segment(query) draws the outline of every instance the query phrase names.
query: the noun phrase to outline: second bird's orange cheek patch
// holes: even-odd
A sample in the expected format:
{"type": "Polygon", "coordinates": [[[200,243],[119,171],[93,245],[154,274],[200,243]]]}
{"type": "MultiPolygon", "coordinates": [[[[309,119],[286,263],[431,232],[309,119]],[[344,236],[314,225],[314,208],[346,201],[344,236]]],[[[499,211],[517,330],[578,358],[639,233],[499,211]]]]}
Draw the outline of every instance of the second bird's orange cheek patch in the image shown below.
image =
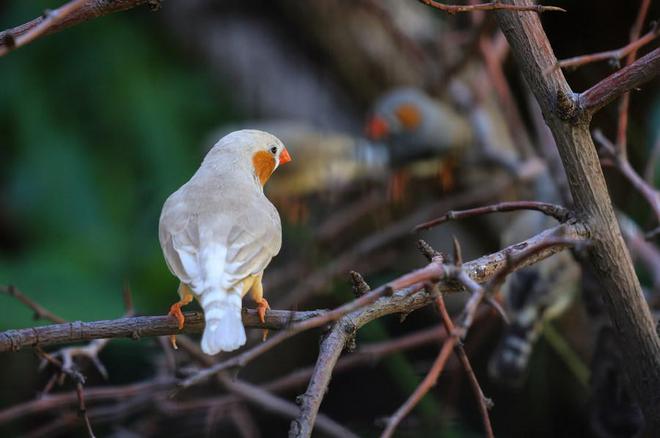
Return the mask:
{"type": "Polygon", "coordinates": [[[273,172],[275,167],[275,160],[272,154],[266,151],[259,151],[254,154],[252,159],[255,173],[259,179],[262,186],[265,184],[273,172]]]}
{"type": "Polygon", "coordinates": [[[409,104],[402,104],[394,111],[397,117],[404,127],[404,128],[408,130],[412,130],[416,128],[420,125],[421,121],[421,114],[419,110],[415,105],[409,104]]]}

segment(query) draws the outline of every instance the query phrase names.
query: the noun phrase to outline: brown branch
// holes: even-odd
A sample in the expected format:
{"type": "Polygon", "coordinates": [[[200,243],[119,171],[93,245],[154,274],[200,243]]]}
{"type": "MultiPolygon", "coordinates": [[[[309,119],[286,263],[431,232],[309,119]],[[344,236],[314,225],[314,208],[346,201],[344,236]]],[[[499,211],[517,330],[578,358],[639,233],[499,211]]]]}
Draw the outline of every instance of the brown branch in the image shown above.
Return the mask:
{"type": "MultiPolygon", "coordinates": [[[[243,322],[246,327],[257,328],[281,329],[291,326],[289,329],[276,335],[268,341],[255,347],[258,351],[249,350],[219,365],[219,369],[207,370],[194,380],[200,380],[222,369],[244,365],[255,357],[297,333],[312,328],[321,326],[357,309],[374,302],[380,297],[409,286],[422,287],[419,283],[443,275],[438,265],[432,263],[426,267],[404,276],[332,311],[293,312],[277,310],[267,312],[265,325],[260,323],[255,310],[247,309],[243,310],[243,322]]],[[[74,322],[0,332],[0,351],[15,351],[21,348],[39,345],[42,346],[78,342],[104,338],[127,337],[138,339],[142,337],[170,335],[180,333],[175,320],[167,316],[148,316],[89,322],[74,322]]],[[[537,235],[520,244],[511,246],[500,251],[480,258],[465,264],[464,269],[476,282],[485,282],[506,264],[507,254],[515,254],[524,248],[546,238],[560,230],[568,238],[579,239],[586,236],[584,227],[577,223],[560,226],[537,235]]],[[[374,313],[374,318],[393,312],[404,311],[409,298],[397,296],[379,306],[374,313]]],[[[187,333],[200,333],[203,329],[203,315],[198,312],[186,312],[186,324],[182,332],[187,333]]],[[[526,260],[524,265],[534,263],[555,253],[562,248],[549,248],[532,259],[526,260]]],[[[448,285],[442,288],[445,293],[459,290],[448,285]]],[[[195,382],[187,382],[187,386],[195,382]]]]}
{"type": "MultiPolygon", "coordinates": [[[[588,231],[592,245],[589,251],[589,262],[600,279],[604,303],[618,335],[619,346],[627,359],[625,368],[635,396],[643,410],[649,431],[660,430],[660,411],[656,408],[660,403],[660,340],[656,335],[652,317],[643,296],[640,284],[619,229],[600,164],[589,130],[590,115],[624,92],[654,77],[660,70],[660,49],[655,50],[597,84],[576,99],[560,69],[544,75],[547,69],[557,62],[537,14],[514,14],[497,12],[496,17],[511,46],[512,51],[524,77],[542,108],[544,117],[553,134],[565,168],[574,202],[575,215],[588,222],[588,231]]],[[[528,0],[503,0],[508,4],[529,5],[528,0]]]]}
{"type": "Polygon", "coordinates": [[[112,1],[102,0],[74,0],[53,11],[46,11],[42,16],[22,25],[0,32],[0,57],[14,49],[25,45],[39,37],[47,35],[92,19],[115,12],[127,10],[140,5],[148,4],[156,8],[160,0],[116,0],[112,1]]]}
{"type": "MultiPolygon", "coordinates": [[[[141,394],[148,394],[159,391],[167,390],[174,382],[174,378],[166,378],[160,377],[154,380],[118,386],[89,388],[85,393],[87,403],[99,402],[109,400],[113,400],[120,402],[128,400],[141,394]]],[[[12,406],[0,411],[0,425],[5,424],[11,421],[16,421],[32,415],[40,415],[50,411],[60,409],[78,402],[77,393],[74,391],[64,393],[52,394],[36,400],[30,400],[26,402],[12,406]]]]}
{"type": "MultiPolygon", "coordinates": [[[[482,35],[479,44],[479,49],[484,62],[486,73],[485,80],[490,82],[496,93],[499,103],[502,108],[509,134],[513,140],[518,151],[523,159],[528,159],[533,156],[533,151],[526,127],[521,116],[520,111],[505,75],[503,65],[506,55],[509,54],[509,47],[503,34],[499,31],[491,38],[487,35],[482,35]],[[504,48],[498,50],[498,46],[504,48]]],[[[484,100],[483,96],[480,100],[484,100]]]]}
{"type": "Polygon", "coordinates": [[[479,404],[487,436],[492,437],[493,433],[487,411],[488,403],[477,381],[465,352],[460,344],[459,340],[466,335],[473,322],[478,307],[484,297],[500,286],[506,276],[512,272],[526,260],[534,257],[548,248],[575,244],[575,241],[549,236],[547,238],[527,248],[515,256],[508,259],[508,263],[493,276],[486,286],[481,286],[466,274],[459,262],[454,266],[444,265],[445,273],[445,278],[456,280],[465,286],[472,295],[470,300],[465,304],[463,321],[459,329],[455,330],[447,312],[440,292],[435,286],[436,303],[441,314],[446,331],[452,335],[445,342],[433,366],[423,381],[405,403],[388,419],[387,426],[381,437],[390,437],[398,425],[409,412],[418,404],[421,399],[435,384],[446,363],[448,346],[457,347],[457,353],[468,375],[479,404]]]}
{"type": "Polygon", "coordinates": [[[454,335],[447,338],[427,375],[413,393],[406,401],[392,416],[388,418],[386,428],[380,438],[388,438],[392,436],[397,426],[428,392],[437,382],[453,349],[459,340],[458,335],[454,335]]]}
{"type": "Polygon", "coordinates": [[[660,48],[657,48],[648,54],[604,79],[584,92],[578,95],[578,105],[587,115],[592,115],[599,110],[623,94],[654,78],[660,71],[660,48]]]}
{"type": "Polygon", "coordinates": [[[606,51],[590,54],[577,56],[560,60],[550,69],[553,70],[558,68],[569,69],[576,69],[587,64],[602,61],[617,61],[626,56],[635,52],[640,48],[652,41],[660,34],[660,28],[656,24],[653,29],[639,39],[634,40],[625,46],[618,49],[606,51]]]}
{"type": "MultiPolygon", "coordinates": [[[[355,265],[365,256],[374,252],[397,240],[409,237],[411,228],[417,224],[443,212],[449,209],[465,207],[479,203],[488,202],[516,183],[510,176],[501,175],[503,177],[494,179],[487,187],[479,187],[425,206],[417,210],[393,224],[359,241],[351,248],[320,269],[305,277],[286,295],[274,304],[279,308],[290,308],[298,305],[307,297],[312,296],[327,287],[328,282],[351,269],[355,269],[355,265]]],[[[517,183],[530,180],[538,175],[543,169],[533,163],[521,170],[517,183]]]]}
{"type": "MultiPolygon", "coordinates": [[[[335,366],[342,351],[354,336],[359,328],[373,319],[370,307],[352,313],[341,318],[334,326],[322,343],[320,352],[306,392],[302,397],[300,416],[290,424],[289,438],[307,437],[311,436],[315,418],[328,386],[335,366]]],[[[530,258],[547,248],[554,245],[560,246],[568,244],[564,240],[547,239],[533,248],[533,252],[528,249],[521,253],[521,259],[516,262],[521,263],[526,258],[530,258]]],[[[468,288],[483,290],[475,281],[465,275],[461,269],[457,268],[465,276],[464,281],[468,288]]],[[[441,264],[442,258],[435,255],[430,266],[440,267],[443,272],[447,271],[447,266],[441,264]]],[[[460,253],[460,247],[455,240],[455,251],[454,260],[457,267],[462,265],[460,253]]],[[[477,302],[473,310],[469,311],[470,321],[465,327],[466,331],[473,320],[476,312],[477,302]]],[[[442,278],[449,278],[447,273],[428,280],[437,281],[442,278]]],[[[515,263],[511,269],[515,269],[515,263]]],[[[500,274],[494,277],[499,278],[500,274]]]]}
{"type": "Polygon", "coordinates": [[[8,295],[16,299],[34,311],[35,319],[44,319],[56,323],[64,323],[66,320],[55,314],[34,301],[20,291],[19,289],[12,285],[0,285],[0,292],[8,295]]]}
{"type": "MultiPolygon", "coordinates": [[[[227,389],[241,399],[245,400],[269,412],[273,412],[286,418],[296,418],[299,410],[295,404],[274,395],[270,393],[268,389],[237,379],[233,378],[226,372],[221,372],[217,377],[219,382],[227,389]]],[[[339,437],[356,437],[353,433],[327,416],[319,415],[318,422],[319,430],[330,436],[339,437]]],[[[180,346],[196,361],[205,366],[212,366],[216,361],[214,358],[203,353],[196,343],[184,336],[179,338],[180,346]]]]}
{"type": "Polygon", "coordinates": [[[35,350],[41,358],[54,366],[63,374],[69,376],[76,386],[76,394],[78,401],[78,412],[83,421],[87,433],[90,438],[95,438],[89,418],[87,414],[83,385],[85,382],[84,376],[72,367],[71,364],[67,364],[50,355],[39,348],[35,350]]]}
{"type": "MultiPolygon", "coordinates": [[[[24,347],[43,346],[78,342],[106,338],[126,337],[137,339],[143,337],[160,336],[184,333],[202,333],[204,326],[204,320],[202,312],[185,312],[186,323],[183,330],[179,330],[175,319],[168,316],[151,316],[131,317],[109,320],[86,322],[81,321],[0,332],[0,352],[17,350],[24,347]]],[[[295,312],[272,310],[267,313],[265,325],[260,322],[256,310],[243,309],[243,322],[246,327],[255,328],[282,329],[293,323],[312,318],[324,313],[324,311],[295,312]]]]}
{"type": "Polygon", "coordinates": [[[426,230],[449,221],[474,217],[482,215],[500,212],[507,212],[523,210],[532,210],[537,211],[554,218],[562,223],[570,219],[572,215],[571,211],[561,206],[544,202],[532,201],[509,201],[467,210],[457,211],[450,211],[438,218],[418,225],[414,228],[414,231],[426,230]]]}
{"type": "MultiPolygon", "coordinates": [[[[473,370],[468,357],[462,344],[460,342],[456,344],[455,351],[465,371],[477,401],[483,424],[486,436],[489,438],[493,438],[494,436],[488,412],[493,406],[493,401],[485,396],[473,370]]],[[[448,313],[442,296],[440,293],[436,299],[436,304],[440,313],[443,324],[447,333],[454,333],[454,326],[448,313]]]]}
{"type": "Polygon", "coordinates": [[[351,315],[347,315],[338,321],[324,339],[321,345],[317,361],[306,392],[298,398],[300,405],[299,415],[290,423],[289,438],[310,437],[315,424],[319,408],[326,392],[335,366],[349,339],[356,334],[357,327],[350,319],[351,315]]]}
{"type": "MultiPolygon", "coordinates": [[[[618,110],[619,115],[618,119],[616,145],[621,154],[627,157],[627,135],[628,117],[630,97],[630,93],[624,93],[621,99],[618,110]]],[[[642,0],[638,14],[630,32],[630,42],[638,39],[640,34],[650,6],[650,0],[642,0]]],[[[626,59],[626,65],[630,65],[635,60],[639,46],[632,49],[626,59]]]]}
{"type": "Polygon", "coordinates": [[[490,11],[501,10],[523,12],[527,11],[540,13],[549,12],[566,12],[566,10],[562,8],[554,6],[530,5],[524,5],[524,6],[505,4],[497,1],[493,2],[470,5],[448,5],[432,0],[417,0],[424,4],[448,13],[452,15],[458,13],[481,11],[490,11]]]}
{"type": "Polygon", "coordinates": [[[594,139],[598,142],[607,158],[609,158],[614,165],[628,180],[632,185],[646,200],[649,204],[655,215],[657,221],[660,225],[660,193],[648,183],[637,173],[628,160],[624,149],[619,148],[603,135],[600,130],[594,130],[592,134],[594,139]]]}

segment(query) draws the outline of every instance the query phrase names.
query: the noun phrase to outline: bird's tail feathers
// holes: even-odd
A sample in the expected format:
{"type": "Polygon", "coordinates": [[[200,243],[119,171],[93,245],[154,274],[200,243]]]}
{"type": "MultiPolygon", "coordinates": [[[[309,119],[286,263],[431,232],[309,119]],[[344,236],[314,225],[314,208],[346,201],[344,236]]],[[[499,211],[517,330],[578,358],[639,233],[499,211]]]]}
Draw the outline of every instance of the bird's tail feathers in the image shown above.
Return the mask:
{"type": "Polygon", "coordinates": [[[204,291],[200,297],[200,303],[204,311],[206,325],[202,336],[201,347],[204,353],[214,355],[222,351],[233,351],[245,344],[246,340],[246,336],[241,317],[241,299],[240,294],[230,291],[229,292],[215,288],[204,291]]]}

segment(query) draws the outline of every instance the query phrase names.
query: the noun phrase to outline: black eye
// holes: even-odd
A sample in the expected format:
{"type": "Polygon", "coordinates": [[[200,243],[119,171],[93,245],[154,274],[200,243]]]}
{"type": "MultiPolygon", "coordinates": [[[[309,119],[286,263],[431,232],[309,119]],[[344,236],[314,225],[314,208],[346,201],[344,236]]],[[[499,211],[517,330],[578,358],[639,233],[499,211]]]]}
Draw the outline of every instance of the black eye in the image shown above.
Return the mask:
{"type": "Polygon", "coordinates": [[[270,152],[273,154],[276,154],[277,152],[277,148],[278,147],[274,146],[270,148],[270,152]]]}

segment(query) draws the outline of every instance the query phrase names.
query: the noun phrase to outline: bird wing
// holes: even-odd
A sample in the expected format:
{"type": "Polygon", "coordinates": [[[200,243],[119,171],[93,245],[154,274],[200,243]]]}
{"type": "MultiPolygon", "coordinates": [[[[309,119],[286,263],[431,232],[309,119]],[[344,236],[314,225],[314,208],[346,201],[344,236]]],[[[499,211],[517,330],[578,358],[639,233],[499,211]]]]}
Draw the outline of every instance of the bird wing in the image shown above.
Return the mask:
{"type": "Polygon", "coordinates": [[[268,207],[266,212],[256,215],[252,207],[239,216],[239,220],[233,223],[228,239],[226,261],[224,271],[226,276],[225,281],[231,284],[235,284],[249,276],[261,273],[279,251],[281,247],[281,227],[279,215],[271,203],[267,201],[268,207]]]}
{"type": "Polygon", "coordinates": [[[264,197],[264,202],[252,202],[230,203],[229,208],[215,209],[202,208],[195,209],[181,196],[173,196],[166,202],[160,219],[159,236],[164,255],[170,271],[199,294],[207,287],[220,287],[228,291],[248,276],[261,273],[281,248],[281,226],[279,216],[273,205],[264,197]]]}

